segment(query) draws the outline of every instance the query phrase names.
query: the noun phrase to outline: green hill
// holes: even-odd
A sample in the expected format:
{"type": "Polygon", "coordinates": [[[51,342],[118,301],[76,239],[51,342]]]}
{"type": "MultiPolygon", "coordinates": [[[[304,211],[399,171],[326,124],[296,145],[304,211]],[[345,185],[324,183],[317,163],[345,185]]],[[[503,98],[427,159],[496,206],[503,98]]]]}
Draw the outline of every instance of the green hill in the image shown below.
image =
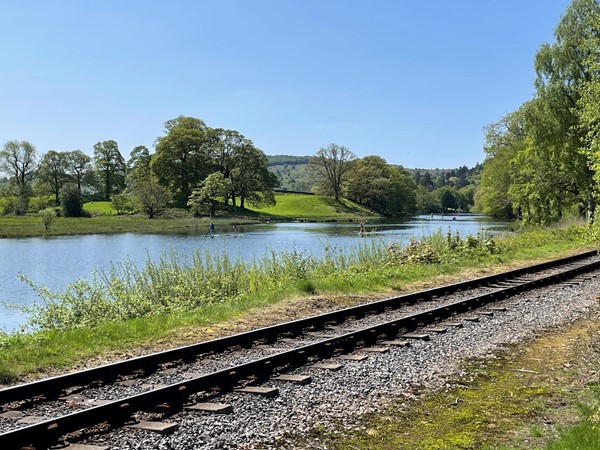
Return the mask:
{"type": "Polygon", "coordinates": [[[261,208],[247,207],[252,211],[275,218],[320,220],[359,220],[365,217],[376,217],[377,215],[371,211],[355,203],[345,199],[337,201],[330,197],[306,194],[286,193],[279,193],[275,195],[276,199],[276,205],[272,207],[261,208]]]}
{"type": "Polygon", "coordinates": [[[268,170],[277,175],[280,182],[280,189],[288,191],[305,192],[311,192],[313,184],[307,169],[310,156],[271,155],[267,156],[268,160],[268,170]]]}

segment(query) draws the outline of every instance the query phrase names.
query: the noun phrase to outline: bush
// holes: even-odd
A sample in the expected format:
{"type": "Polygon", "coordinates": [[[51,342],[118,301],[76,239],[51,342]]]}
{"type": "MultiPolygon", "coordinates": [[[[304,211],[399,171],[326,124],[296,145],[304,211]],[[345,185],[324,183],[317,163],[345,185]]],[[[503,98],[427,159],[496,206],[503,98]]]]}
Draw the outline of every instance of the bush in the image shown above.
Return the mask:
{"type": "Polygon", "coordinates": [[[56,217],[56,213],[54,209],[55,208],[46,208],[38,212],[40,216],[45,229],[47,231],[49,230],[52,223],[56,217]]]}
{"type": "Polygon", "coordinates": [[[67,183],[62,187],[59,195],[62,208],[62,212],[64,217],[79,217],[83,216],[83,202],[77,186],[73,183],[67,183]]]}
{"type": "Polygon", "coordinates": [[[3,215],[14,214],[16,213],[17,207],[17,197],[15,196],[6,196],[8,197],[1,198],[0,201],[0,209],[3,215]]]}
{"type": "Polygon", "coordinates": [[[53,196],[49,195],[43,196],[38,196],[30,198],[29,208],[30,212],[40,212],[45,209],[51,206],[55,206],[55,202],[53,196]]]}

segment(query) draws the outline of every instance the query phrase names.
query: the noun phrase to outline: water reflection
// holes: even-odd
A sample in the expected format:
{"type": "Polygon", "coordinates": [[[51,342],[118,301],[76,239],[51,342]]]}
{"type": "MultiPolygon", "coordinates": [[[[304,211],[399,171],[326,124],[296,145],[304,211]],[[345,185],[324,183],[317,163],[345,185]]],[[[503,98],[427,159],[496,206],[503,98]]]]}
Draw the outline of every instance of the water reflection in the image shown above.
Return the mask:
{"type": "MultiPolygon", "coordinates": [[[[365,236],[361,239],[358,223],[269,223],[254,225],[240,225],[236,235],[229,226],[216,227],[216,237],[207,236],[205,227],[191,228],[179,233],[157,234],[143,234],[129,233],[113,235],[100,235],[18,239],[0,239],[0,300],[21,305],[30,305],[36,298],[35,292],[26,284],[19,280],[19,274],[24,274],[35,283],[59,291],[78,279],[90,276],[94,270],[109,270],[110,266],[128,259],[141,268],[147,259],[158,260],[161,255],[174,253],[181,260],[188,258],[196,251],[215,253],[227,252],[233,258],[248,260],[260,257],[272,251],[296,250],[321,256],[325,247],[344,248],[355,246],[363,239],[377,239],[385,243],[393,241],[406,242],[409,237],[417,237],[450,230],[465,235],[506,229],[507,222],[493,221],[483,216],[465,215],[455,215],[455,219],[438,216],[419,216],[402,221],[397,219],[370,221],[365,222],[365,236]]],[[[25,318],[16,310],[0,307],[0,327],[6,330],[14,330],[25,318]]]]}

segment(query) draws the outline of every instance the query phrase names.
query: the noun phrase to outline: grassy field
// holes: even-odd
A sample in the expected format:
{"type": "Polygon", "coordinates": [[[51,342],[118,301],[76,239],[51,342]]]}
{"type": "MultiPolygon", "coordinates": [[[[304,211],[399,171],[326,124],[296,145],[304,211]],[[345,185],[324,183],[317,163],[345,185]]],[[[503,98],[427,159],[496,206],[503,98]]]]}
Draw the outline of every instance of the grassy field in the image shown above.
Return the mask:
{"type": "Polygon", "coordinates": [[[45,230],[41,218],[35,214],[24,216],[0,216],[0,238],[72,235],[83,234],[103,234],[128,232],[157,233],[166,231],[185,230],[197,228],[205,228],[210,221],[227,224],[232,223],[249,223],[263,219],[280,220],[336,220],[341,221],[360,220],[365,217],[375,217],[372,212],[347,200],[336,201],[329,197],[295,194],[276,194],[277,204],[273,207],[258,209],[251,208],[245,209],[227,207],[215,218],[202,217],[194,218],[187,211],[173,210],[166,214],[169,218],[159,218],[149,219],[143,215],[117,215],[110,202],[87,202],[83,209],[93,216],[86,218],[67,218],[57,217],[52,223],[49,229],[45,230]]]}
{"type": "MultiPolygon", "coordinates": [[[[178,230],[183,231],[196,228],[205,229],[209,222],[209,218],[161,219],[150,219],[140,216],[113,216],[107,215],[88,218],[68,218],[56,217],[49,230],[45,230],[40,218],[35,216],[0,217],[0,238],[11,238],[45,236],[77,235],[82,234],[102,234],[132,232],[155,233],[178,230]]],[[[227,222],[227,218],[220,221],[227,222]]]]}
{"type": "Polygon", "coordinates": [[[95,215],[116,215],[117,211],[112,207],[112,202],[108,201],[92,201],[84,204],[83,207],[84,211],[91,213],[95,215]]]}
{"type": "Polygon", "coordinates": [[[376,216],[373,212],[353,202],[343,199],[336,201],[332,198],[323,196],[286,193],[279,193],[275,195],[276,201],[276,206],[261,208],[247,207],[252,211],[277,218],[289,218],[311,220],[325,220],[329,219],[342,220],[351,220],[358,221],[365,217],[372,217],[376,216]]]}

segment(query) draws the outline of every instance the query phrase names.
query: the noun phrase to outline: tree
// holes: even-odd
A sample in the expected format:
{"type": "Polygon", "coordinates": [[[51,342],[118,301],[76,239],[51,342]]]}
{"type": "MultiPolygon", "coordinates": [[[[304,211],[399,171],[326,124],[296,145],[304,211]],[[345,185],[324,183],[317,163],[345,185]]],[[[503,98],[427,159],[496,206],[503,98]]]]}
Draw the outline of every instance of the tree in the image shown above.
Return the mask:
{"type": "Polygon", "coordinates": [[[213,170],[208,157],[208,151],[209,135],[207,135],[208,128],[202,120],[191,117],[180,116],[165,123],[165,136],[157,138],[156,151],[152,159],[151,166],[152,173],[156,176],[160,183],[168,188],[176,206],[182,207],[186,206],[193,189],[213,170]]]}
{"type": "Polygon", "coordinates": [[[150,166],[151,160],[151,156],[147,147],[141,145],[135,147],[130,154],[130,158],[127,163],[127,183],[133,188],[140,186],[149,180],[152,175],[150,166]]]}
{"type": "Polygon", "coordinates": [[[440,201],[442,208],[446,211],[452,210],[456,210],[458,206],[456,199],[453,193],[450,189],[445,187],[440,189],[441,193],[440,194],[440,201]]]}
{"type": "Polygon", "coordinates": [[[514,217],[513,201],[509,191],[514,181],[513,166],[512,162],[517,155],[526,145],[527,136],[524,121],[524,114],[521,110],[505,116],[497,122],[486,126],[484,150],[487,156],[484,162],[480,184],[475,197],[475,208],[487,215],[510,218],[514,217]]]}
{"type": "Polygon", "coordinates": [[[348,172],[344,185],[345,196],[366,206],[376,209],[373,201],[375,197],[373,191],[376,189],[372,182],[377,179],[389,179],[389,167],[386,161],[381,157],[372,155],[359,159],[354,160],[351,168],[348,172]]]}
{"type": "Polygon", "coordinates": [[[426,214],[435,213],[441,212],[442,210],[440,202],[436,195],[431,191],[427,190],[425,186],[418,184],[416,194],[416,199],[418,211],[426,214]]]}
{"type": "Polygon", "coordinates": [[[167,205],[171,198],[170,194],[167,188],[159,184],[155,178],[151,178],[145,183],[139,184],[134,191],[138,198],[143,208],[149,219],[151,219],[167,205]]]}
{"type": "Polygon", "coordinates": [[[402,167],[388,164],[384,159],[378,156],[369,156],[353,161],[344,184],[345,196],[381,213],[391,215],[397,215],[408,214],[416,211],[416,184],[410,174],[402,167]]]}
{"type": "Polygon", "coordinates": [[[124,182],[126,169],[125,162],[118,148],[118,144],[112,140],[100,142],[94,145],[94,160],[95,168],[102,178],[103,182],[103,195],[106,200],[110,200],[111,194],[114,192],[120,193],[124,188],[124,182]]]}
{"type": "Polygon", "coordinates": [[[8,175],[12,184],[15,188],[18,201],[17,214],[23,214],[27,212],[28,201],[31,190],[31,184],[37,175],[38,171],[37,152],[35,147],[27,141],[17,141],[13,140],[6,143],[0,153],[0,171],[8,175]]]}
{"type": "Polygon", "coordinates": [[[91,157],[84,153],[80,150],[75,150],[67,153],[68,169],[69,174],[73,177],[77,185],[80,196],[82,193],[82,182],[87,173],[89,173],[91,169],[91,164],[92,160],[91,157]]]}
{"type": "Polygon", "coordinates": [[[188,202],[188,206],[190,206],[197,210],[200,207],[205,204],[209,204],[209,216],[212,217],[215,212],[217,201],[220,198],[224,198],[231,192],[232,186],[231,180],[224,177],[222,173],[218,172],[215,172],[206,177],[206,179],[201,183],[201,187],[194,190],[188,202]]]}
{"type": "Polygon", "coordinates": [[[390,170],[389,178],[391,182],[391,191],[388,196],[390,207],[388,214],[393,215],[406,215],[415,213],[417,210],[417,187],[409,172],[401,166],[390,166],[390,170]]]}
{"type": "Polygon", "coordinates": [[[255,206],[267,206],[276,204],[273,189],[279,185],[278,177],[267,169],[267,157],[262,151],[254,146],[250,140],[246,144],[236,149],[235,156],[235,163],[230,175],[232,186],[232,196],[234,207],[236,197],[240,197],[240,207],[244,209],[246,201],[255,206]]]}
{"type": "Polygon", "coordinates": [[[68,174],[69,166],[69,162],[67,153],[50,150],[43,157],[39,167],[39,181],[48,188],[53,195],[54,193],[56,205],[60,204],[59,199],[60,188],[71,179],[68,174]]]}
{"type": "Polygon", "coordinates": [[[342,190],[346,175],[351,166],[351,162],[355,159],[355,155],[346,147],[337,145],[333,143],[327,147],[320,149],[310,160],[309,165],[309,169],[317,186],[317,189],[324,194],[331,195],[337,200],[342,196],[342,190]]]}
{"type": "Polygon", "coordinates": [[[600,58],[600,46],[598,46],[600,6],[596,0],[573,0],[555,29],[556,43],[542,45],[536,54],[535,60],[536,78],[536,97],[528,111],[528,134],[532,139],[532,145],[540,158],[542,152],[546,154],[543,158],[551,163],[554,170],[560,171],[574,187],[576,201],[589,215],[593,215],[595,204],[593,192],[593,172],[589,162],[593,153],[586,143],[587,129],[579,122],[582,94],[589,83],[598,78],[598,62],[600,58]]]}
{"type": "Polygon", "coordinates": [[[83,215],[83,202],[76,184],[72,183],[67,183],[61,188],[60,195],[60,203],[62,208],[62,212],[64,217],[79,217],[83,215]]]}
{"type": "Polygon", "coordinates": [[[112,207],[116,210],[118,215],[124,214],[126,211],[131,209],[130,201],[129,200],[129,196],[125,193],[118,194],[113,194],[111,197],[111,203],[112,207]]]}

